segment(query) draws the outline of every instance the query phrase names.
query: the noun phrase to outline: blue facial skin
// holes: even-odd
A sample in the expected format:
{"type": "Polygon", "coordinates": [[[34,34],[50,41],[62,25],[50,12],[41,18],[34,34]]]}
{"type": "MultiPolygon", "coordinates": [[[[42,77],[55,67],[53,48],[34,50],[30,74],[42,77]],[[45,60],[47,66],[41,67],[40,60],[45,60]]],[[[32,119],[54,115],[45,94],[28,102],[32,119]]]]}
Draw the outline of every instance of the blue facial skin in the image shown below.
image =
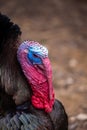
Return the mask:
{"type": "Polygon", "coordinates": [[[28,55],[28,58],[31,62],[33,64],[42,64],[42,62],[41,58],[40,58],[37,56],[32,53],[34,52],[29,51],[27,57],[28,55]]]}

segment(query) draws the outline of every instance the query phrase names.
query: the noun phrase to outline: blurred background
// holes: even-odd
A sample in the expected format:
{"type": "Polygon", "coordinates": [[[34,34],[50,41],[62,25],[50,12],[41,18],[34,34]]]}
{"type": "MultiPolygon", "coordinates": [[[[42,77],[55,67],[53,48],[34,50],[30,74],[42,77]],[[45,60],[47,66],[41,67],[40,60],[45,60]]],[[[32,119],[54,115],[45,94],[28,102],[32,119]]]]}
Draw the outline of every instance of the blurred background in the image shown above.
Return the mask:
{"type": "Polygon", "coordinates": [[[22,31],[22,40],[34,40],[39,42],[46,46],[49,50],[49,56],[52,64],[53,72],[53,82],[55,90],[56,98],[60,100],[64,105],[69,117],[69,130],[87,130],[87,0],[7,0],[9,1],[4,0],[0,0],[0,12],[1,12],[9,16],[12,20],[15,23],[19,25],[22,31]]]}

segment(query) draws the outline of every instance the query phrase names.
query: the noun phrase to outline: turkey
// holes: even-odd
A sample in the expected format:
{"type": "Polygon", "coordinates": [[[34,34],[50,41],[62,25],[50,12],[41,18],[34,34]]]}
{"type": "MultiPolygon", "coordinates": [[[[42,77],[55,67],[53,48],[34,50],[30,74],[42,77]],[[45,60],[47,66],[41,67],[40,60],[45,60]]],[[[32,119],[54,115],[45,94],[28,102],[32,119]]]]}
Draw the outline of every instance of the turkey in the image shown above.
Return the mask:
{"type": "Polygon", "coordinates": [[[10,20],[6,15],[0,14],[0,130],[68,130],[68,118],[64,108],[61,102],[55,99],[53,87],[52,82],[52,71],[50,61],[48,57],[48,50],[43,46],[37,42],[31,41],[26,41],[22,42],[21,39],[21,31],[18,25],[17,25],[10,21],[10,20]]]}

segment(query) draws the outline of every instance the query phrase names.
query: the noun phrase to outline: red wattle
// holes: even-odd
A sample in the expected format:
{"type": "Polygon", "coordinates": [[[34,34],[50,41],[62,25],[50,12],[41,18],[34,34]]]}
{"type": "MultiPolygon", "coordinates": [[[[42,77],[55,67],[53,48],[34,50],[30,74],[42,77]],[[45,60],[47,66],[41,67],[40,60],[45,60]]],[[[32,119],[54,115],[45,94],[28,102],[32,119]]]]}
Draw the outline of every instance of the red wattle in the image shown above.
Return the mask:
{"type": "Polygon", "coordinates": [[[45,69],[46,70],[46,74],[42,73],[41,73],[30,63],[29,62],[27,58],[27,55],[23,49],[22,52],[21,50],[19,55],[20,59],[20,63],[25,76],[26,76],[26,77],[28,81],[31,86],[32,92],[33,92],[31,100],[32,100],[32,102],[33,106],[39,109],[45,109],[46,112],[51,112],[52,110],[52,109],[54,102],[54,93],[52,83],[52,72],[50,63],[48,59],[49,58],[47,58],[43,60],[45,69]]]}

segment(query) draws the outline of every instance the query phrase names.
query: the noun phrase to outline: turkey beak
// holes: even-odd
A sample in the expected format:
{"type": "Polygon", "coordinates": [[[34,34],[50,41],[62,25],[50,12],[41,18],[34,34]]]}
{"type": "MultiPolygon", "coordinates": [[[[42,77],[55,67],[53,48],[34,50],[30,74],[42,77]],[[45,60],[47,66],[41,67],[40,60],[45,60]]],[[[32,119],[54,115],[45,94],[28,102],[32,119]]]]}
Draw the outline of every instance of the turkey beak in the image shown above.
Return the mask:
{"type": "Polygon", "coordinates": [[[42,60],[44,68],[45,74],[47,78],[49,89],[49,99],[52,99],[53,86],[52,85],[52,69],[50,61],[48,57],[47,58],[43,58],[42,60]]]}

